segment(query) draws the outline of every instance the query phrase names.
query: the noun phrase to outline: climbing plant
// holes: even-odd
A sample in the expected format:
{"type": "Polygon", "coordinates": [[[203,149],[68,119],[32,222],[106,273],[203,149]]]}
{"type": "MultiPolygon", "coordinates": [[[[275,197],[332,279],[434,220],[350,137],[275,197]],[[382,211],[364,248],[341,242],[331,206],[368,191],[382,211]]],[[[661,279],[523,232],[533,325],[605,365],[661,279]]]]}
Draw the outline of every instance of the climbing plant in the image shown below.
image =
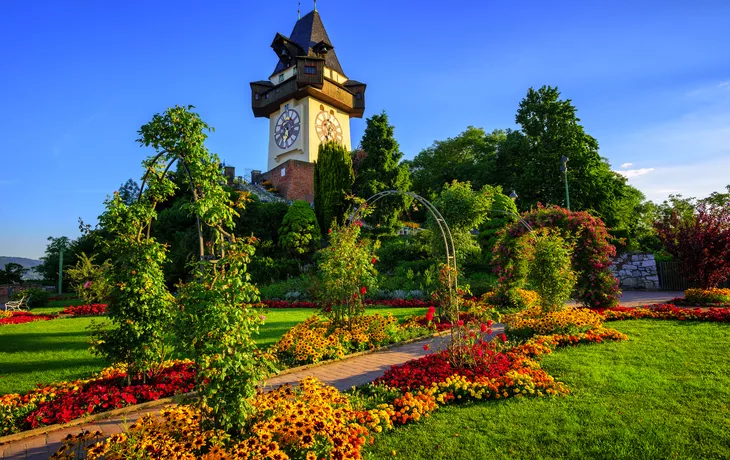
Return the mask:
{"type": "Polygon", "coordinates": [[[113,329],[99,331],[96,335],[98,350],[110,360],[127,362],[133,369],[148,370],[154,361],[162,358],[171,323],[177,324],[177,346],[185,351],[195,360],[198,370],[199,403],[207,425],[231,432],[239,431],[251,409],[249,402],[256,391],[256,384],[272,370],[271,364],[256,348],[252,336],[261,320],[249,304],[258,301],[258,290],[250,283],[246,268],[253,253],[252,239],[238,240],[233,233],[234,219],[247,200],[246,194],[231,195],[225,188],[219,158],[203,145],[210,127],[189,107],[173,107],[158,115],[140,129],[138,142],[158,152],[143,162],[146,170],[138,200],[127,206],[117,193],[107,204],[107,210],[100,220],[112,236],[110,242],[117,256],[110,273],[113,289],[109,309],[113,329]],[[173,163],[180,161],[194,200],[185,206],[197,220],[200,260],[194,268],[194,281],[180,286],[177,300],[166,290],[162,268],[167,258],[167,248],[150,236],[150,228],[156,217],[156,206],[173,196],[176,186],[166,174],[173,163]]]}
{"type": "MultiPolygon", "coordinates": [[[[523,219],[532,229],[551,228],[560,236],[575,248],[572,254],[572,266],[577,275],[577,281],[574,291],[575,297],[585,305],[592,308],[617,306],[619,293],[618,282],[610,270],[611,257],[615,256],[615,247],[609,243],[609,235],[606,227],[601,219],[592,216],[586,212],[572,212],[556,206],[540,207],[522,215],[523,219]]],[[[524,287],[529,269],[519,255],[522,251],[521,246],[530,243],[520,238],[530,230],[521,222],[514,222],[502,230],[494,251],[492,262],[499,277],[500,292],[507,293],[514,289],[524,287]]]]}

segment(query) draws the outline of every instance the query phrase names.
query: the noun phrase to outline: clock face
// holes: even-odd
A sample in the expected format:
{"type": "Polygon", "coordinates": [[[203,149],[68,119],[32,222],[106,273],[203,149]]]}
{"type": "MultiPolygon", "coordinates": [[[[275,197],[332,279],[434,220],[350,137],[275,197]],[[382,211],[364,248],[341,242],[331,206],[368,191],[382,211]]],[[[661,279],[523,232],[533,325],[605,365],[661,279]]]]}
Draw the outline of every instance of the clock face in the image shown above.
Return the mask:
{"type": "Polygon", "coordinates": [[[321,141],[324,142],[334,140],[341,143],[343,138],[342,128],[333,111],[328,112],[323,110],[317,115],[315,122],[316,131],[321,141]]]}
{"type": "Polygon", "coordinates": [[[274,138],[277,145],[280,149],[286,149],[292,146],[298,137],[301,129],[300,118],[296,110],[292,109],[286,109],[279,117],[276,122],[274,133],[274,138]]]}

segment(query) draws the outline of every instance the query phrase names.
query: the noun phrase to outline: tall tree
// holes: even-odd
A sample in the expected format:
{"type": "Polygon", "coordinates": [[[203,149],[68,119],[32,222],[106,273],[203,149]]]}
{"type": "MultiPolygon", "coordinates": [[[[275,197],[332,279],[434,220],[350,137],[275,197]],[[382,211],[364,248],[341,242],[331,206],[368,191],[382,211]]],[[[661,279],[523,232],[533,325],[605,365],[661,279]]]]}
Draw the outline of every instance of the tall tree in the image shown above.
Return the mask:
{"type": "Polygon", "coordinates": [[[314,201],[315,211],[321,229],[324,233],[331,228],[333,223],[343,223],[348,206],[346,196],[352,193],[354,178],[351,154],[340,144],[335,141],[331,141],[319,145],[318,157],[314,167],[314,201]]]}
{"type": "Polygon", "coordinates": [[[518,204],[523,210],[539,203],[566,206],[564,178],[561,168],[561,156],[568,156],[567,175],[569,184],[571,209],[590,211],[604,220],[610,228],[616,223],[616,208],[626,194],[625,179],[611,170],[607,161],[598,154],[598,141],[584,131],[571,100],[561,98],[557,87],[544,86],[537,90],[530,88],[519,106],[515,120],[521,127],[521,132],[510,133],[510,143],[497,154],[497,170],[511,171],[514,175],[510,175],[511,184],[501,183],[506,190],[513,188],[521,195],[518,204]]]}
{"type": "MultiPolygon", "coordinates": [[[[390,124],[386,113],[382,112],[367,119],[367,125],[361,143],[362,155],[355,156],[358,160],[354,188],[358,197],[366,199],[384,190],[397,190],[406,191],[410,190],[410,175],[407,165],[399,163],[403,155],[394,136],[394,127],[390,124]]],[[[410,201],[406,196],[399,195],[379,201],[370,221],[391,232],[398,227],[398,216],[407,209],[410,201]]]]}
{"type": "Polygon", "coordinates": [[[130,178],[125,183],[120,186],[118,193],[124,204],[130,205],[139,198],[140,187],[136,181],[130,178]]]}
{"type": "Polygon", "coordinates": [[[30,270],[25,268],[21,265],[16,263],[11,262],[6,264],[4,269],[0,269],[0,284],[18,284],[22,282],[22,278],[25,273],[30,270]]]}
{"type": "Polygon", "coordinates": [[[470,126],[456,137],[441,141],[435,141],[432,146],[421,151],[412,161],[408,162],[413,183],[413,190],[423,196],[433,198],[443,189],[445,185],[455,180],[463,182],[471,182],[474,187],[478,188],[493,181],[492,173],[494,162],[500,144],[504,141],[506,133],[500,130],[496,130],[488,134],[482,129],[470,126]]]}

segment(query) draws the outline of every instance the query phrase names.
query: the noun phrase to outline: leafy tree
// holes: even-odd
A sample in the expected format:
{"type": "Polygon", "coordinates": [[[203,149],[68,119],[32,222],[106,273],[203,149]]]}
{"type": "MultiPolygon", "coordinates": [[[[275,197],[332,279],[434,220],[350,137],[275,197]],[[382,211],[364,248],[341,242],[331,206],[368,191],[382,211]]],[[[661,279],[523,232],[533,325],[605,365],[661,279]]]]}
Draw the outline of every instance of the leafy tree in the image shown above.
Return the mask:
{"type": "Polygon", "coordinates": [[[456,137],[441,141],[435,141],[431,147],[423,150],[411,161],[406,163],[409,167],[413,184],[413,190],[424,197],[431,198],[435,197],[445,185],[454,181],[471,182],[474,187],[478,188],[493,181],[492,173],[499,145],[504,141],[506,134],[499,129],[487,134],[483,129],[470,126],[456,137]]]}
{"type": "Polygon", "coordinates": [[[364,312],[363,297],[368,290],[372,291],[377,288],[377,271],[375,267],[377,243],[373,246],[368,242],[360,239],[360,234],[362,223],[358,221],[345,226],[335,225],[329,233],[330,239],[330,246],[321,250],[317,262],[319,273],[319,298],[326,306],[324,312],[338,325],[346,324],[351,328],[354,318],[364,312]]]}
{"type": "Polygon", "coordinates": [[[140,191],[140,187],[136,181],[130,178],[125,183],[121,185],[118,192],[123,202],[128,206],[138,199],[140,191]]]}
{"type": "MultiPolygon", "coordinates": [[[[357,166],[354,187],[357,196],[366,199],[384,190],[393,190],[408,191],[410,187],[410,176],[407,166],[399,163],[403,155],[394,136],[394,127],[390,124],[386,113],[382,112],[367,119],[367,125],[361,143],[362,155],[356,156],[359,160],[357,166]]],[[[398,228],[398,218],[402,212],[406,210],[410,202],[406,195],[398,195],[379,201],[372,215],[372,222],[384,228],[386,233],[392,233],[398,228]]]]}
{"type": "Polygon", "coordinates": [[[4,269],[0,269],[0,284],[21,284],[23,275],[29,271],[21,265],[16,263],[11,262],[6,264],[4,269]]]}
{"type": "Polygon", "coordinates": [[[311,207],[307,202],[300,200],[295,200],[284,217],[279,233],[279,242],[281,246],[297,256],[301,256],[314,250],[321,236],[321,232],[315,214],[311,207]]]}
{"type": "MultiPolygon", "coordinates": [[[[461,263],[476,260],[481,251],[476,242],[476,238],[471,232],[486,220],[492,203],[491,187],[486,187],[479,191],[472,190],[471,183],[454,181],[444,188],[433,203],[442,215],[449,227],[454,242],[457,258],[461,263]]],[[[435,256],[440,259],[445,256],[445,251],[443,238],[437,222],[429,215],[429,227],[431,231],[431,240],[432,250],[435,256]]]]}
{"type": "Polygon", "coordinates": [[[684,215],[679,211],[672,212],[669,216],[665,216],[655,223],[657,233],[665,249],[680,262],[680,271],[687,280],[703,289],[715,288],[730,277],[730,201],[719,206],[704,202],[697,203],[695,211],[691,216],[684,215]]]}
{"type": "Polygon", "coordinates": [[[351,156],[343,146],[334,141],[330,141],[319,145],[318,159],[315,163],[314,172],[314,204],[318,222],[321,230],[325,231],[331,228],[333,223],[342,224],[348,208],[347,195],[351,194],[354,181],[354,175],[351,156]]]}
{"type": "Polygon", "coordinates": [[[577,116],[575,107],[569,99],[560,99],[560,93],[556,87],[544,86],[537,90],[530,88],[526,96],[520,103],[515,120],[521,127],[521,131],[508,133],[509,141],[497,156],[496,172],[507,171],[497,183],[508,189],[516,189],[520,196],[518,204],[521,209],[529,209],[538,203],[565,205],[565,190],[563,174],[560,169],[562,156],[568,156],[568,175],[571,210],[586,210],[602,218],[610,228],[617,224],[616,208],[626,193],[625,178],[612,171],[607,161],[599,155],[597,140],[586,133],[577,116]]]}

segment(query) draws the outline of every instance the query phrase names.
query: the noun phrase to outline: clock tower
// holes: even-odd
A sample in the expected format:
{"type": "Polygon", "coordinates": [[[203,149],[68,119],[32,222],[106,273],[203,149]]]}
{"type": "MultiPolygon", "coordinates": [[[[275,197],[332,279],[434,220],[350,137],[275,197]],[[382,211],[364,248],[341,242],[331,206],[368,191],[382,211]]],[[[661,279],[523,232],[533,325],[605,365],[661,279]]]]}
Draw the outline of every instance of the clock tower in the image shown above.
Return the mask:
{"type": "Polygon", "coordinates": [[[277,33],[271,45],[278,58],[274,71],[268,79],[251,83],[253,112],[256,117],[267,117],[269,121],[269,140],[267,172],[257,177],[270,181],[286,199],[305,199],[312,201],[312,189],[305,184],[312,183],[313,162],[317,160],[319,144],[333,139],[344,145],[346,149],[351,150],[350,128],[350,117],[361,118],[364,112],[366,84],[347,78],[343,70],[317,10],[315,10],[298,19],[289,37],[277,33]],[[287,169],[299,171],[301,177],[287,177],[287,169]],[[301,182],[298,187],[294,187],[294,181],[301,182]]]}

